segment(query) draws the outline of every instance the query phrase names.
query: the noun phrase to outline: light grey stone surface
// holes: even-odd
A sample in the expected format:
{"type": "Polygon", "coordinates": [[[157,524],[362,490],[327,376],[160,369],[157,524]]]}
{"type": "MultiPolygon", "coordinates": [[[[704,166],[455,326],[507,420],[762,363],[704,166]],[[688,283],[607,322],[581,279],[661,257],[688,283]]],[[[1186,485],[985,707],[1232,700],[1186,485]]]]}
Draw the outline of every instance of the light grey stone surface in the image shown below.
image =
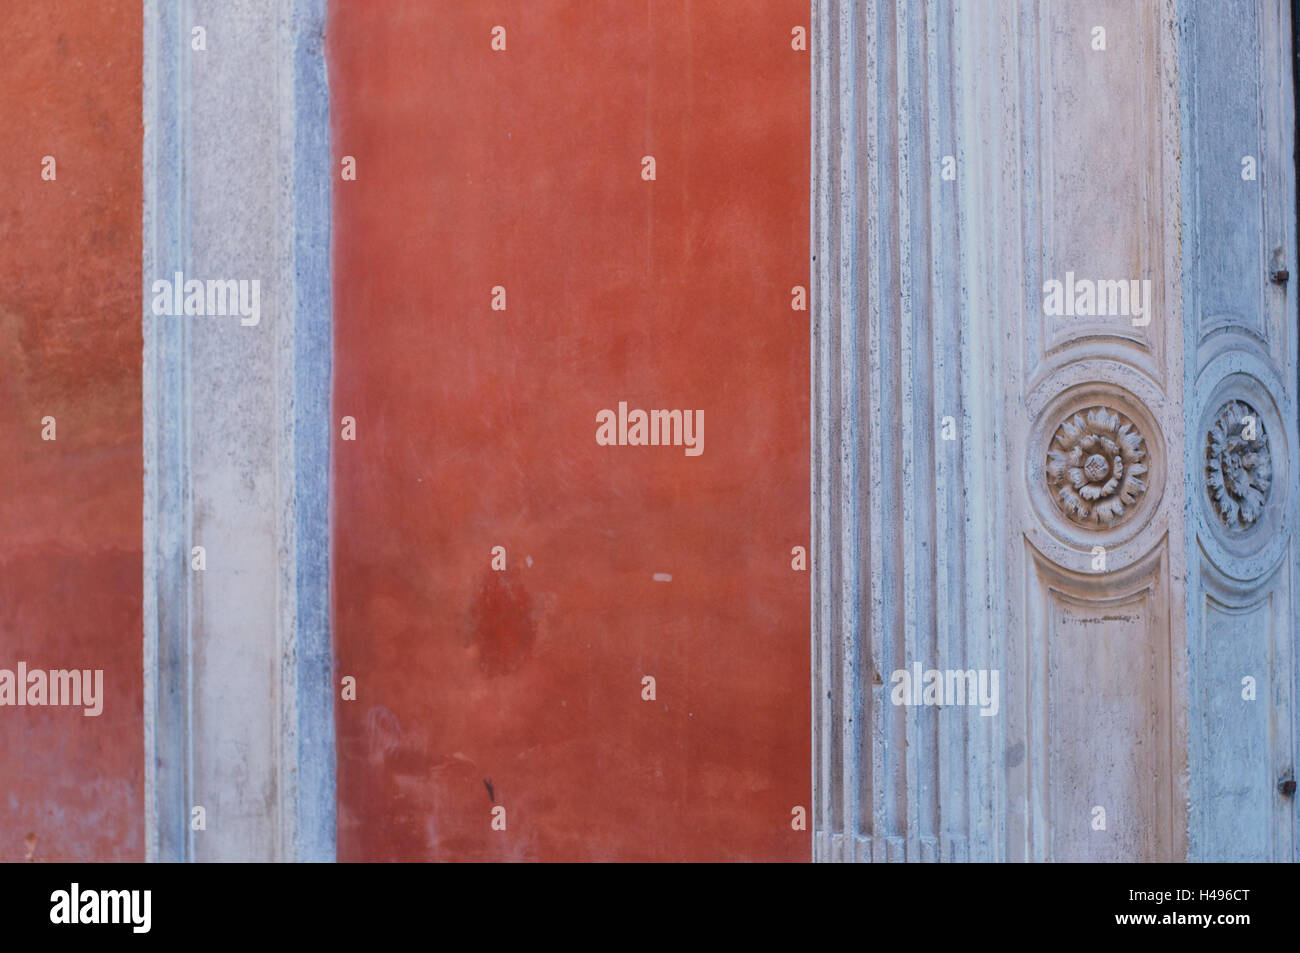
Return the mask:
{"type": "Polygon", "coordinates": [[[222,2],[146,0],[145,7],[145,424],[146,430],[145,569],[148,855],[150,859],[203,861],[333,859],[334,761],[328,606],[329,183],[328,112],[322,46],[324,0],[226,0],[222,2]],[[252,327],[231,316],[154,316],[151,283],[179,271],[188,278],[259,281],[261,320],[252,327]],[[193,546],[205,547],[206,570],[190,569],[193,546]],[[189,820],[196,805],[206,812],[206,830],[193,830],[189,820]],[[193,50],[192,29],[203,27],[207,49],[193,50]]]}

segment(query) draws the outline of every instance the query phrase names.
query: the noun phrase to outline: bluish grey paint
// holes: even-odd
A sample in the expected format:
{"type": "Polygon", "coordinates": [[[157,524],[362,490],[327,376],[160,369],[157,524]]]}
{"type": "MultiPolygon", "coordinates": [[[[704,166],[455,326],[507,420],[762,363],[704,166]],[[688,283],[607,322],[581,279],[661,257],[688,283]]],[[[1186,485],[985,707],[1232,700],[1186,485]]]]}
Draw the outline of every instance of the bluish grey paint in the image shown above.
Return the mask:
{"type": "Polygon", "coordinates": [[[1189,543],[1187,608],[1189,695],[1189,859],[1196,861],[1297,861],[1296,799],[1284,796],[1277,782],[1295,766],[1297,674],[1294,657],[1300,626],[1300,570],[1292,540],[1300,519],[1292,456],[1297,445],[1295,295],[1297,276],[1295,207],[1294,119],[1290,5],[1286,0],[1226,0],[1210,4],[1187,3],[1180,6],[1180,95],[1184,219],[1185,447],[1188,477],[1187,536],[1189,543]],[[1229,400],[1244,400],[1257,411],[1270,443],[1274,484],[1263,516],[1249,531],[1226,531],[1208,498],[1205,469],[1207,428],[1222,406],[1229,400]],[[1245,155],[1256,161],[1256,179],[1244,180],[1240,172],[1245,155]],[[1269,281],[1273,268],[1286,267],[1293,278],[1283,285],[1269,281]],[[1256,679],[1256,700],[1243,699],[1242,678],[1256,679]]]}
{"type": "Polygon", "coordinates": [[[183,56],[182,4],[146,3],[144,7],[143,278],[143,438],[144,450],[143,581],[146,814],[146,859],[154,861],[180,861],[189,857],[190,749],[189,699],[191,578],[188,570],[191,508],[188,439],[188,324],[154,317],[151,312],[153,278],[186,269],[188,262],[188,205],[186,195],[185,143],[188,133],[183,104],[188,62],[183,56]]]}
{"type": "Polygon", "coordinates": [[[297,522],[297,677],[298,860],[334,860],[336,856],[336,763],[330,597],[329,479],[331,468],[332,315],[330,242],[332,166],[327,75],[323,46],[327,0],[296,0],[294,12],[295,140],[294,148],[295,282],[294,388],[295,392],[295,466],[297,522]]]}

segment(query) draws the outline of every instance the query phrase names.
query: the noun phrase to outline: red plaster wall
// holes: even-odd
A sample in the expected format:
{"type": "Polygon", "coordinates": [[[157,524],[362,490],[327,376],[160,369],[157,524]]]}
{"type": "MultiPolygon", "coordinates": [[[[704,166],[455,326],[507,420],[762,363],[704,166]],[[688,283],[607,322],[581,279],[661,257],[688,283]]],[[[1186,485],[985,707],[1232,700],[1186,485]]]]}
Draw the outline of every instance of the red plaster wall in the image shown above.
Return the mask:
{"type": "Polygon", "coordinates": [[[0,37],[0,368],[0,668],[14,670],[20,660],[35,668],[104,669],[105,706],[97,719],[68,708],[0,707],[0,861],[98,861],[143,859],[141,308],[141,94],[142,14],[140,0],[28,0],[6,5],[0,37]],[[40,163],[46,154],[56,157],[57,180],[42,181],[40,163]],[[57,441],[41,440],[41,418],[56,417],[57,441]]]}
{"type": "Polygon", "coordinates": [[[810,805],[808,573],[791,571],[791,547],[809,544],[808,318],[791,309],[791,286],[808,284],[809,53],[791,50],[791,28],[809,23],[807,2],[523,1],[488,3],[394,1],[333,4],[327,33],[335,170],[345,154],[357,158],[357,181],[335,181],[334,601],[338,674],[357,678],[357,700],[338,702],[340,859],[807,860],[810,835],[792,830],[792,807],[810,805]],[[688,458],[679,447],[597,447],[595,413],[625,400],[633,407],[704,409],[705,454],[688,458]],[[506,286],[508,311],[489,309],[492,286],[506,286]],[[338,439],[343,415],[357,418],[356,442],[338,439]],[[506,806],[507,831],[490,830],[492,806],[506,806]],[[507,27],[507,51],[490,50],[490,30],[507,27]],[[507,547],[507,571],[490,570],[490,550],[507,547]],[[641,180],[641,157],[656,156],[657,181],[641,180]],[[657,678],[657,700],[641,700],[642,678],[657,678]]]}

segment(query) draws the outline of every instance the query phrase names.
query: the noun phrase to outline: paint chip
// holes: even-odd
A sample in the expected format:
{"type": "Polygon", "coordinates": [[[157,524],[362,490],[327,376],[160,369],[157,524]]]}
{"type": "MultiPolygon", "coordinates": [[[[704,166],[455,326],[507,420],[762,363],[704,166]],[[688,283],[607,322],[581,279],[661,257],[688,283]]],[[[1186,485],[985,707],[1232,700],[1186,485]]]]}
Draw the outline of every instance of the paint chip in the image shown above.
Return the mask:
{"type": "Polygon", "coordinates": [[[667,573],[653,573],[653,580],[657,582],[672,582],[672,575],[667,573]]]}

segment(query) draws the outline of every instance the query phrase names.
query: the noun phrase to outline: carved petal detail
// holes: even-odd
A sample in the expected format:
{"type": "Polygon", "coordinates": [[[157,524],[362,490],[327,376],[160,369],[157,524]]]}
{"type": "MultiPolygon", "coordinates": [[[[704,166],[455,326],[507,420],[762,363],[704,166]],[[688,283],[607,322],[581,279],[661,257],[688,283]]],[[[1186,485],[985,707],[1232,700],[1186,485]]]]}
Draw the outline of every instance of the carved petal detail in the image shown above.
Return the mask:
{"type": "Polygon", "coordinates": [[[1262,514],[1270,493],[1272,476],[1271,458],[1268,439],[1262,420],[1253,407],[1243,401],[1230,401],[1221,408],[1211,425],[1206,438],[1206,483],[1211,502],[1223,525],[1229,532],[1243,532],[1252,526],[1262,514]]]}
{"type": "Polygon", "coordinates": [[[1097,406],[1075,414],[1060,424],[1048,449],[1045,474],[1061,512],[1074,523],[1095,528],[1112,525],[1130,513],[1137,500],[1147,490],[1143,477],[1148,471],[1144,439],[1132,421],[1112,408],[1097,406]]]}

